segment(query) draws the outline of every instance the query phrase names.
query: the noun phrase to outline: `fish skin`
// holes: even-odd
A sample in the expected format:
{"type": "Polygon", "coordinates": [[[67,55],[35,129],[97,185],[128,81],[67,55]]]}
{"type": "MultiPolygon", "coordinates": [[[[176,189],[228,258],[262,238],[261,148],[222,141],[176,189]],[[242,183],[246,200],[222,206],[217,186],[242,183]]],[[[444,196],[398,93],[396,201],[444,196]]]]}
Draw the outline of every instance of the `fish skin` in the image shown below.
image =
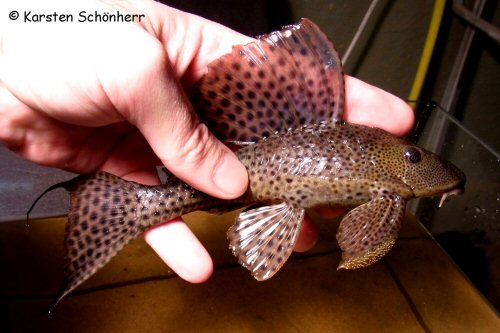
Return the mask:
{"type": "Polygon", "coordinates": [[[203,119],[218,137],[241,146],[236,154],[249,173],[249,188],[241,197],[231,200],[214,198],[189,186],[167,171],[164,185],[148,186],[125,180],[105,172],[80,176],[59,185],[69,190],[71,203],[65,238],[67,257],[65,280],[56,303],[108,262],[126,244],[153,226],[190,212],[198,210],[220,213],[244,207],[251,207],[240,214],[228,232],[230,248],[241,264],[249,270],[258,281],[268,279],[278,272],[291,253],[299,234],[305,209],[321,206],[354,207],[342,220],[337,235],[342,254],[342,261],[338,268],[353,269],[368,266],[383,257],[394,244],[403,218],[407,199],[460,191],[465,183],[465,175],[456,167],[434,154],[379,129],[341,122],[345,102],[343,75],[339,57],[331,43],[315,24],[304,18],[298,23],[261,37],[254,43],[235,47],[231,54],[221,57],[209,66],[209,72],[194,89],[193,102],[203,119]]]}

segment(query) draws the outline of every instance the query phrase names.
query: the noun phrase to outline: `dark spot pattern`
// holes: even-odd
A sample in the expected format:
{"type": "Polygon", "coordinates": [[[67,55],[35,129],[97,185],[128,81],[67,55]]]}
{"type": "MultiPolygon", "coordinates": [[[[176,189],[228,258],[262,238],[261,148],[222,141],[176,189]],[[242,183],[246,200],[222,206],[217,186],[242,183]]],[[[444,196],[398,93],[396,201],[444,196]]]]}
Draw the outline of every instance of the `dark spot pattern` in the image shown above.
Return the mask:
{"type": "Polygon", "coordinates": [[[311,21],[303,20],[299,24],[290,26],[283,30],[259,37],[258,41],[247,45],[234,47],[232,53],[222,57],[209,65],[209,72],[194,88],[192,94],[193,103],[202,119],[219,138],[243,142],[256,142],[272,133],[281,132],[304,125],[326,121],[337,121],[342,118],[344,103],[344,86],[343,75],[339,57],[333,45],[323,33],[311,21]],[[261,115],[243,123],[242,118],[247,120],[249,115],[261,115]],[[298,43],[290,42],[297,39],[298,43]]]}
{"type": "Polygon", "coordinates": [[[149,227],[183,214],[187,211],[197,210],[203,203],[207,204],[207,195],[197,191],[170,174],[168,176],[168,182],[159,190],[155,187],[141,185],[133,182],[126,181],[105,172],[99,172],[91,176],[77,178],[71,188],[71,209],[67,226],[65,240],[67,260],[64,289],[59,297],[64,296],[105,264],[125,245],[149,227]],[[174,205],[174,209],[159,212],[158,207],[174,205]]]}
{"type": "Polygon", "coordinates": [[[249,171],[251,192],[260,200],[273,202],[277,198],[289,202],[298,207],[311,207],[333,203],[344,206],[353,206],[361,204],[381,194],[399,193],[407,197],[412,195],[410,188],[396,175],[403,172],[398,169],[405,156],[397,157],[405,142],[380,130],[358,125],[342,124],[327,124],[309,125],[278,135],[273,135],[257,144],[245,147],[236,152],[239,158],[249,171]],[[386,160],[381,157],[385,156],[395,156],[386,160]]]}
{"type": "Polygon", "coordinates": [[[398,234],[399,229],[405,213],[406,201],[398,195],[383,195],[350,211],[344,218],[341,223],[337,235],[337,239],[342,250],[342,261],[339,267],[350,269],[365,267],[372,264],[380,259],[391,249],[395,242],[398,234]]]}
{"type": "Polygon", "coordinates": [[[160,186],[145,186],[102,172],[77,178],[66,186],[71,193],[71,206],[66,232],[67,261],[63,297],[103,266],[125,245],[147,229],[159,223],[196,210],[206,210],[216,213],[224,212],[258,203],[264,206],[241,213],[228,234],[231,248],[242,264],[261,281],[275,274],[286,261],[292,250],[300,230],[304,208],[327,205],[336,206],[361,206],[348,214],[341,224],[338,235],[343,253],[343,268],[355,268],[375,262],[390,249],[396,238],[406,199],[427,194],[435,187],[448,191],[464,181],[464,174],[450,164],[441,161],[434,155],[392,136],[380,129],[340,122],[344,106],[344,85],[340,61],[333,46],[314,24],[304,19],[300,24],[261,37],[258,42],[234,48],[232,52],[209,65],[209,72],[194,89],[193,102],[203,120],[220,138],[243,142],[255,142],[238,150],[237,155],[249,172],[249,189],[242,197],[229,201],[213,198],[192,188],[165,170],[166,181],[160,186]],[[421,155],[418,162],[408,157],[407,151],[417,149],[421,155]]]}

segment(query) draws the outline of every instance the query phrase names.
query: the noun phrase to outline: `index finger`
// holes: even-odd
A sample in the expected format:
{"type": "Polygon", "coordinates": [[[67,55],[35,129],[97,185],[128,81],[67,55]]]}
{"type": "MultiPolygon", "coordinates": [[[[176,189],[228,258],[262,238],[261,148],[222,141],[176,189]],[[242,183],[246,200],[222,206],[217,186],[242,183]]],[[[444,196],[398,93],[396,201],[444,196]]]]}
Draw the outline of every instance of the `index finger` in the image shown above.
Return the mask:
{"type": "Polygon", "coordinates": [[[414,122],[414,114],[408,104],[401,99],[390,93],[350,76],[345,76],[346,100],[346,106],[345,121],[383,129],[397,136],[402,136],[408,133],[412,129],[414,122]]]}

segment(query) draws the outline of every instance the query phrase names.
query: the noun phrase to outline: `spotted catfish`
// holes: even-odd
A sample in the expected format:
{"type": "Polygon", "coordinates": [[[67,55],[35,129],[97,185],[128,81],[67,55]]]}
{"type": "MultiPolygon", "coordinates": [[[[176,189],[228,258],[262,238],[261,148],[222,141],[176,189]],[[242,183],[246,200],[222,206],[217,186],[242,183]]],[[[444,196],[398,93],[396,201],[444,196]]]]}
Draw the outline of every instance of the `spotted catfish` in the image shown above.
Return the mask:
{"type": "Polygon", "coordinates": [[[379,129],[342,122],[345,100],[344,83],[340,59],[332,44],[316,25],[304,18],[299,23],[260,37],[249,45],[235,46],[232,52],[209,64],[209,71],[194,88],[192,100],[202,119],[217,136],[240,147],[236,154],[248,171],[249,187],[245,194],[236,199],[227,201],[212,197],[193,188],[170,174],[161,186],[148,186],[128,181],[104,172],[81,176],[59,185],[70,191],[71,203],[65,239],[67,254],[66,276],[59,300],[97,271],[130,241],[154,225],[196,210],[219,212],[246,207],[228,231],[230,248],[241,264],[249,270],[257,280],[269,279],[280,269],[290,255],[300,231],[305,209],[319,206],[354,207],[341,221],[337,236],[342,252],[340,268],[351,269],[363,267],[374,263],[387,253],[395,242],[403,217],[407,200],[415,197],[456,194],[463,190],[465,175],[450,163],[442,160],[438,156],[379,129]]]}

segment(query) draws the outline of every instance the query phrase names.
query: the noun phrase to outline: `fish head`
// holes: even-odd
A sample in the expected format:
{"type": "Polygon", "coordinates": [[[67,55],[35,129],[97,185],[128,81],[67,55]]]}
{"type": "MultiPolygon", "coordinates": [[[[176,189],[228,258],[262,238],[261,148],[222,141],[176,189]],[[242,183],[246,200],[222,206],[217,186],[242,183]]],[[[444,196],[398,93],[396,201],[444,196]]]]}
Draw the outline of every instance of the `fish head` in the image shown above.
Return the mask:
{"type": "Polygon", "coordinates": [[[414,197],[419,197],[434,196],[444,194],[440,206],[447,196],[455,194],[463,194],[466,177],[464,173],[458,168],[450,162],[433,153],[415,145],[405,143],[394,147],[397,155],[396,158],[399,162],[395,164],[398,169],[398,176],[406,186],[410,188],[413,193],[414,197]]]}

